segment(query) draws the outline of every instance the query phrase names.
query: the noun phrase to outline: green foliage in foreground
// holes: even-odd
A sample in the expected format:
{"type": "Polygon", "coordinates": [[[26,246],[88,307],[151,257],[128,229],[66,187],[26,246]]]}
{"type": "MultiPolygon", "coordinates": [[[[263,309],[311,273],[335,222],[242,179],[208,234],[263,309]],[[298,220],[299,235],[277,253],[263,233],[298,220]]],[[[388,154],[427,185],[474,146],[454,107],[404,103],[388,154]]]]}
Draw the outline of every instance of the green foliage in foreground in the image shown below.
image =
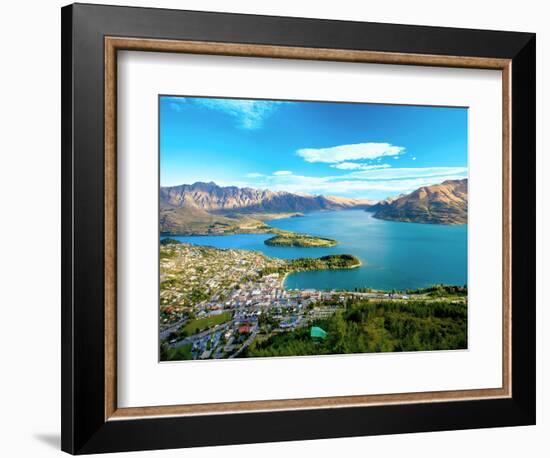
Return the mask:
{"type": "Polygon", "coordinates": [[[310,325],[293,331],[274,335],[265,341],[252,344],[242,357],[264,357],[385,352],[467,349],[467,305],[463,303],[453,303],[446,301],[429,302],[423,301],[379,301],[357,300],[342,311],[337,312],[329,318],[312,322],[311,326],[319,326],[327,332],[327,338],[323,340],[315,340],[310,337],[310,325]]]}
{"type": "Polygon", "coordinates": [[[191,353],[192,344],[188,344],[177,348],[170,348],[167,344],[163,343],[160,348],[160,361],[174,361],[189,360],[193,359],[192,352],[191,353]]]}

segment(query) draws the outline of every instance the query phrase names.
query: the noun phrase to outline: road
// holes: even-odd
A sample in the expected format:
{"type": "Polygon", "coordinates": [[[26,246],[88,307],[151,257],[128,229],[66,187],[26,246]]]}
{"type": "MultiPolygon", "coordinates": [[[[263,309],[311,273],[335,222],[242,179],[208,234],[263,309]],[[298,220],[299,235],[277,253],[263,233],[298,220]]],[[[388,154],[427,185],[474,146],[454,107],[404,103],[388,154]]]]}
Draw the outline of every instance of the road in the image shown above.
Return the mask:
{"type": "Polygon", "coordinates": [[[186,318],[181,320],[180,320],[169,327],[164,329],[159,333],[161,342],[162,341],[166,339],[167,339],[170,334],[171,333],[177,331],[180,326],[188,319],[186,318]]]}
{"type": "Polygon", "coordinates": [[[228,357],[229,359],[234,358],[241,354],[253,341],[258,333],[258,328],[254,328],[252,332],[249,337],[237,351],[228,357]]]}
{"type": "Polygon", "coordinates": [[[191,344],[195,341],[215,332],[222,331],[226,329],[229,325],[233,323],[233,320],[232,320],[217,326],[219,327],[210,328],[200,333],[189,336],[175,343],[170,345],[173,348],[178,348],[191,343],[191,344]]]}

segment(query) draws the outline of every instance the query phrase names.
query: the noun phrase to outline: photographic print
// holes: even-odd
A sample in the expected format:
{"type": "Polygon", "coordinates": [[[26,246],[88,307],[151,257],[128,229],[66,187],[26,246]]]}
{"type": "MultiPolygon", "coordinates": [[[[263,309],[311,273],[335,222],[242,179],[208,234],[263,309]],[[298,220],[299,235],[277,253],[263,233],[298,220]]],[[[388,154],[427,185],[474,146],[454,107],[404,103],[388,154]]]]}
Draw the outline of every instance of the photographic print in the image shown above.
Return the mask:
{"type": "Polygon", "coordinates": [[[84,454],[529,425],[536,424],[536,36],[532,33],[78,4],[62,7],[61,270],[61,448],[71,454],[84,454]]]}
{"type": "Polygon", "coordinates": [[[159,209],[159,352],[161,361],[312,356],[382,352],[406,352],[467,349],[468,345],[467,262],[468,177],[468,107],[453,107],[160,95],[159,100],[159,150],[160,172],[159,209]]]}

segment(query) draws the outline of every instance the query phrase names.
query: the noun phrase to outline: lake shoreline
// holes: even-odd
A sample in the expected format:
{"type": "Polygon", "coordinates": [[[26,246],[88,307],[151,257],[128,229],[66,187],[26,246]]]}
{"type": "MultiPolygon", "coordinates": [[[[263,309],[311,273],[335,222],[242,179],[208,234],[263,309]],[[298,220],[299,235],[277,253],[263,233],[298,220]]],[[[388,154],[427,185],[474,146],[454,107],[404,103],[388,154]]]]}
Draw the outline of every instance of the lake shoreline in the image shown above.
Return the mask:
{"type": "Polygon", "coordinates": [[[270,237],[270,233],[186,236],[172,236],[185,242],[203,246],[212,246],[217,248],[242,249],[260,252],[267,256],[282,259],[317,258],[332,254],[352,254],[360,259],[369,261],[351,269],[297,272],[286,277],[285,284],[288,289],[338,289],[371,288],[385,291],[421,288],[436,284],[467,284],[467,225],[445,225],[395,222],[373,218],[372,213],[361,210],[338,210],[307,213],[303,216],[278,219],[268,221],[275,230],[306,234],[337,240],[339,245],[328,247],[301,247],[269,246],[263,242],[270,237]]]}

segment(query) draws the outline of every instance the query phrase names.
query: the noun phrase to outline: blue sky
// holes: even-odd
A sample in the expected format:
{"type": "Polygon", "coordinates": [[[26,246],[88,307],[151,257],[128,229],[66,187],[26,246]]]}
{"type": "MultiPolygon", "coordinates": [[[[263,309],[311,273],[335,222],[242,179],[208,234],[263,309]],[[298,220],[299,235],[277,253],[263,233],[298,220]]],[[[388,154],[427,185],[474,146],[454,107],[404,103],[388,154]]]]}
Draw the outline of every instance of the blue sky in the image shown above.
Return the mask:
{"type": "Polygon", "coordinates": [[[418,187],[467,176],[467,108],[461,108],[322,102],[305,102],[160,96],[160,176],[162,186],[189,184],[199,181],[213,182],[223,186],[231,185],[312,194],[334,195],[357,198],[380,199],[414,190],[418,187]]]}

